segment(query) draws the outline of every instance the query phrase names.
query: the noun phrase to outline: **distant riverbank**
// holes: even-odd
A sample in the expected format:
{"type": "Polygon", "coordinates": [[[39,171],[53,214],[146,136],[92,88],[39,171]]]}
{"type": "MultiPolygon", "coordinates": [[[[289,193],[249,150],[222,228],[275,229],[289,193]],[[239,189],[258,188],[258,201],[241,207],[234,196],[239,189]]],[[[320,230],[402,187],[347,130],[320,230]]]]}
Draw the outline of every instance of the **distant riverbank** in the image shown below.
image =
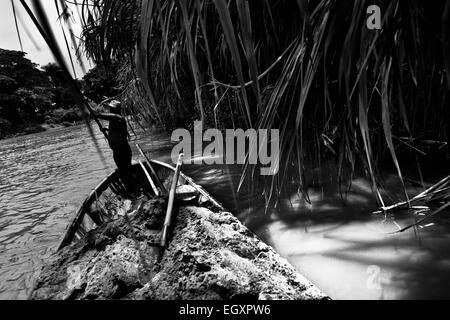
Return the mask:
{"type": "Polygon", "coordinates": [[[12,133],[8,133],[4,135],[0,136],[0,140],[10,138],[22,136],[34,133],[36,133],[59,128],[68,127],[75,125],[80,124],[80,120],[76,122],[66,122],[58,124],[46,124],[48,123],[40,124],[30,124],[12,133]]]}
{"type": "Polygon", "coordinates": [[[73,107],[64,109],[62,108],[55,109],[47,113],[41,122],[24,122],[20,124],[14,124],[7,120],[0,118],[0,139],[10,138],[49,130],[57,128],[68,127],[82,123],[83,120],[77,107],[73,107]]]}

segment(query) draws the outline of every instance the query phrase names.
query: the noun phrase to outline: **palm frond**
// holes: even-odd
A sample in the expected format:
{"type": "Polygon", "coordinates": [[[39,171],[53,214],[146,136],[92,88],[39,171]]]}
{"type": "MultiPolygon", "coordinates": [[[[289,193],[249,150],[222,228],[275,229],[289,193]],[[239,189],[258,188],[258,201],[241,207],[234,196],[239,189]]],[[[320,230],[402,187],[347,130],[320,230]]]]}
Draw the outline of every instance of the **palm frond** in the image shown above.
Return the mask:
{"type": "MultiPolygon", "coordinates": [[[[268,180],[268,193],[279,195],[287,179],[295,179],[300,190],[307,198],[304,172],[307,164],[321,158],[335,157],[339,168],[337,175],[340,183],[349,187],[356,168],[362,168],[371,179],[374,192],[380,203],[378,164],[389,156],[399,176],[402,180],[402,160],[398,153],[399,149],[416,158],[418,149],[415,138],[424,134],[431,140],[445,141],[450,134],[448,102],[450,51],[449,39],[450,1],[438,0],[431,3],[424,0],[376,0],[382,11],[382,30],[366,29],[367,9],[374,1],[332,0],[309,1],[205,0],[180,1],[168,0],[83,0],[80,5],[83,24],[83,45],[86,53],[98,63],[108,64],[113,60],[121,61],[129,69],[122,78],[124,95],[137,118],[174,126],[199,118],[207,124],[225,127],[229,122],[245,128],[280,129],[281,166],[278,175],[268,180]],[[398,143],[394,137],[407,137],[412,143],[398,143]]],[[[245,166],[243,178],[254,176],[255,167],[245,166]]]]}

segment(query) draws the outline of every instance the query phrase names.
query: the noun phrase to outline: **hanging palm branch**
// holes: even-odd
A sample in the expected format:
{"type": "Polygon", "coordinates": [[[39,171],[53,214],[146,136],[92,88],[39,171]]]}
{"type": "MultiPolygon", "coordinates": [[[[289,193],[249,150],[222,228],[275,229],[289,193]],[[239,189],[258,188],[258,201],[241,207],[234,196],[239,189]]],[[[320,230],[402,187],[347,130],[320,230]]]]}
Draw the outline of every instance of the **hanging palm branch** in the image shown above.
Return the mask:
{"type": "MultiPolygon", "coordinates": [[[[225,126],[230,123],[245,128],[280,129],[281,166],[278,174],[267,181],[268,194],[279,195],[288,179],[297,181],[300,192],[306,190],[305,171],[306,163],[333,156],[338,164],[338,176],[340,183],[348,188],[356,168],[363,168],[373,182],[374,193],[378,195],[378,165],[388,154],[402,179],[402,161],[398,157],[399,148],[410,157],[417,157],[415,142],[419,136],[438,141],[448,141],[450,112],[448,105],[450,50],[449,35],[450,1],[400,0],[322,0],[318,1],[222,0],[197,0],[185,1],[163,0],[80,0],[77,4],[83,25],[83,49],[98,65],[120,61],[124,67],[120,75],[123,92],[122,97],[129,107],[128,111],[138,119],[170,126],[178,126],[190,119],[200,119],[207,125],[225,126]],[[382,11],[382,30],[369,30],[366,26],[367,8],[376,3],[382,11]]],[[[245,166],[243,177],[254,176],[254,166],[245,166]]]]}

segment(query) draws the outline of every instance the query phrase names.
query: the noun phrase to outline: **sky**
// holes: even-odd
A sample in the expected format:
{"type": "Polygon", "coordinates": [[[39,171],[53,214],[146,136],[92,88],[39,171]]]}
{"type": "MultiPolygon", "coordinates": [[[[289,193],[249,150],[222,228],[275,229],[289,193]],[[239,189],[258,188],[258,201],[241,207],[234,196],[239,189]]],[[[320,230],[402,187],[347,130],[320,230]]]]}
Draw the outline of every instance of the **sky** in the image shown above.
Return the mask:
{"type": "MultiPolygon", "coordinates": [[[[18,21],[20,33],[22,39],[23,49],[27,54],[26,58],[42,66],[50,62],[55,61],[51,52],[31,20],[26,13],[18,0],[13,0],[17,11],[30,34],[34,39],[39,48],[35,46],[26,32],[20,20],[18,21]]],[[[0,0],[0,48],[11,50],[20,50],[20,46],[15,26],[13,13],[11,4],[11,0],[0,0]]],[[[53,1],[49,0],[42,0],[45,11],[53,29],[61,49],[66,58],[66,62],[71,71],[69,56],[67,52],[57,12],[53,1]]],[[[83,71],[75,56],[75,51],[72,46],[71,50],[73,54],[76,76],[80,79],[83,75],[83,71]]],[[[76,36],[79,36],[81,32],[81,25],[78,21],[75,7],[72,7],[76,19],[73,23],[73,28],[76,36]]],[[[84,57],[83,58],[86,70],[88,70],[94,66],[84,57]]],[[[68,32],[66,32],[70,46],[71,44],[70,37],[68,32]]],[[[31,4],[29,0],[26,3],[31,4]]]]}

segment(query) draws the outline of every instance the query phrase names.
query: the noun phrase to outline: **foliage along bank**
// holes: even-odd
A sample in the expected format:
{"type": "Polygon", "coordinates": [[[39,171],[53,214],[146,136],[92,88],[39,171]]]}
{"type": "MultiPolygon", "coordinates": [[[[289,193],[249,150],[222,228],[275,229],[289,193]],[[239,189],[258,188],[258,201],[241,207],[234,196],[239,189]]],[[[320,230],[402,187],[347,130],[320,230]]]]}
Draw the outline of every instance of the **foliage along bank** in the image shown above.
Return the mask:
{"type": "MultiPolygon", "coordinates": [[[[0,49],[0,138],[42,131],[55,126],[68,126],[83,120],[70,92],[65,86],[63,74],[60,67],[53,62],[39,68],[38,65],[26,58],[25,52],[0,49]]],[[[116,94],[114,71],[96,67],[87,73],[82,81],[78,79],[78,83],[88,98],[95,102],[99,102],[103,97],[116,94]]]]}

